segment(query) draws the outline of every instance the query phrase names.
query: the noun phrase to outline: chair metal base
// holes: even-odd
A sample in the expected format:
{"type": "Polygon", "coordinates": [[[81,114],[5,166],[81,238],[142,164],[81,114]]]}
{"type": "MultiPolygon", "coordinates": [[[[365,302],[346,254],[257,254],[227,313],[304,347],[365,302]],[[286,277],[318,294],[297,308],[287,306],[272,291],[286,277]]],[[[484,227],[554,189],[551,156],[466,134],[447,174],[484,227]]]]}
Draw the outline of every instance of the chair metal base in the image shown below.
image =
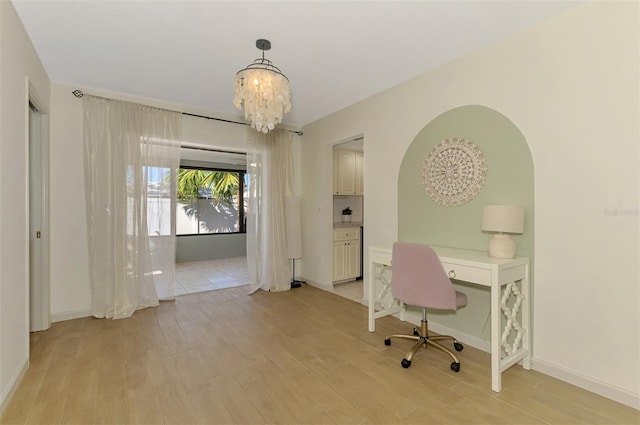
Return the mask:
{"type": "Polygon", "coordinates": [[[399,334],[387,336],[385,339],[385,345],[391,345],[391,338],[396,338],[414,340],[416,342],[406,355],[401,363],[403,367],[407,368],[409,367],[414,356],[420,348],[428,348],[428,346],[432,346],[449,355],[453,360],[450,366],[453,371],[458,372],[460,369],[460,362],[457,356],[451,351],[436,341],[448,339],[453,340],[453,344],[456,351],[461,351],[464,347],[454,337],[447,335],[429,336],[428,331],[428,323],[425,316],[421,322],[420,330],[414,328],[414,335],[399,334]]]}

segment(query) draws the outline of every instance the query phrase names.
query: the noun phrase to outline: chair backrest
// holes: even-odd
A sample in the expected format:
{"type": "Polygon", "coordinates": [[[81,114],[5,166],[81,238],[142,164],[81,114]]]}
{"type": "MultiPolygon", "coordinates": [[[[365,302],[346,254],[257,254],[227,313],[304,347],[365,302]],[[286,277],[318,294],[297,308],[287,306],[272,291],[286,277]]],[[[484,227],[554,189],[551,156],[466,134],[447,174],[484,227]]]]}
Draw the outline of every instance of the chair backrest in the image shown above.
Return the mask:
{"type": "Polygon", "coordinates": [[[421,244],[402,242],[397,242],[393,244],[392,259],[392,292],[394,297],[407,304],[430,308],[446,310],[456,310],[457,308],[455,288],[446,274],[436,253],[431,247],[421,244]]]}

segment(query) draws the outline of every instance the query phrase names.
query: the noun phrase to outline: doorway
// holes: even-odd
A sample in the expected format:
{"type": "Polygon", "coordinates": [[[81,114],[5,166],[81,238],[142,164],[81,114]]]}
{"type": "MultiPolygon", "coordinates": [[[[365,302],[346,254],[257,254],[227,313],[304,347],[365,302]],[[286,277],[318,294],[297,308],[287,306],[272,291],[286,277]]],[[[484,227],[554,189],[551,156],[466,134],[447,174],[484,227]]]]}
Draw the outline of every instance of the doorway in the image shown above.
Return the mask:
{"type": "Polygon", "coordinates": [[[333,292],[345,297],[361,303],[364,299],[363,278],[364,214],[364,136],[360,136],[333,145],[333,235],[332,244],[333,248],[332,263],[333,274],[332,281],[333,292]]]}
{"type": "Polygon", "coordinates": [[[48,120],[36,99],[29,101],[28,149],[29,163],[28,187],[29,195],[29,326],[30,332],[45,330],[49,328],[51,323],[50,310],[49,259],[48,201],[48,120]]]}

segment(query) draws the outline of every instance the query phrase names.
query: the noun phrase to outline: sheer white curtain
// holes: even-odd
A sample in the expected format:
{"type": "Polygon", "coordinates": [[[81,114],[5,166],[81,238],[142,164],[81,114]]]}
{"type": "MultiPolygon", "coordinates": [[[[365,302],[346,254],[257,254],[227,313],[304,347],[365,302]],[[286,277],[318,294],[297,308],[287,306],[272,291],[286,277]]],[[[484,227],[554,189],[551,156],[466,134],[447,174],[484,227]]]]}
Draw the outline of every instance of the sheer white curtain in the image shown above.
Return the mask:
{"type": "Polygon", "coordinates": [[[247,173],[249,177],[247,207],[247,258],[249,270],[251,293],[261,289],[267,291],[284,291],[290,289],[290,273],[286,246],[285,197],[291,194],[291,187],[293,170],[292,155],[292,133],[285,130],[273,130],[267,135],[248,128],[247,173]]]}
{"type": "Polygon", "coordinates": [[[89,96],[83,98],[84,116],[84,163],[86,204],[89,250],[89,267],[92,292],[92,315],[99,318],[123,318],[131,316],[136,309],[159,305],[159,299],[172,299],[174,295],[175,269],[175,227],[173,222],[175,213],[175,177],[180,158],[181,114],[137,104],[89,96]]]}

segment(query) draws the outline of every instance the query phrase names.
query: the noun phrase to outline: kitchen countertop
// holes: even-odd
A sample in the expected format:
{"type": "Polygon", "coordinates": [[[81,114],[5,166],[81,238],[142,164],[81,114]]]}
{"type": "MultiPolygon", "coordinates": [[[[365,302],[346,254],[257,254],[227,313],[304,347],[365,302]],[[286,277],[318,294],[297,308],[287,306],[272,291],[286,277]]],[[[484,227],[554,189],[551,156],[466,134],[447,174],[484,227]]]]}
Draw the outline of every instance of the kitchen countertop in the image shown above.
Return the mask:
{"type": "Polygon", "coordinates": [[[362,222],[352,222],[348,223],[338,222],[334,222],[333,224],[333,228],[341,228],[358,227],[362,226],[362,222]]]}

